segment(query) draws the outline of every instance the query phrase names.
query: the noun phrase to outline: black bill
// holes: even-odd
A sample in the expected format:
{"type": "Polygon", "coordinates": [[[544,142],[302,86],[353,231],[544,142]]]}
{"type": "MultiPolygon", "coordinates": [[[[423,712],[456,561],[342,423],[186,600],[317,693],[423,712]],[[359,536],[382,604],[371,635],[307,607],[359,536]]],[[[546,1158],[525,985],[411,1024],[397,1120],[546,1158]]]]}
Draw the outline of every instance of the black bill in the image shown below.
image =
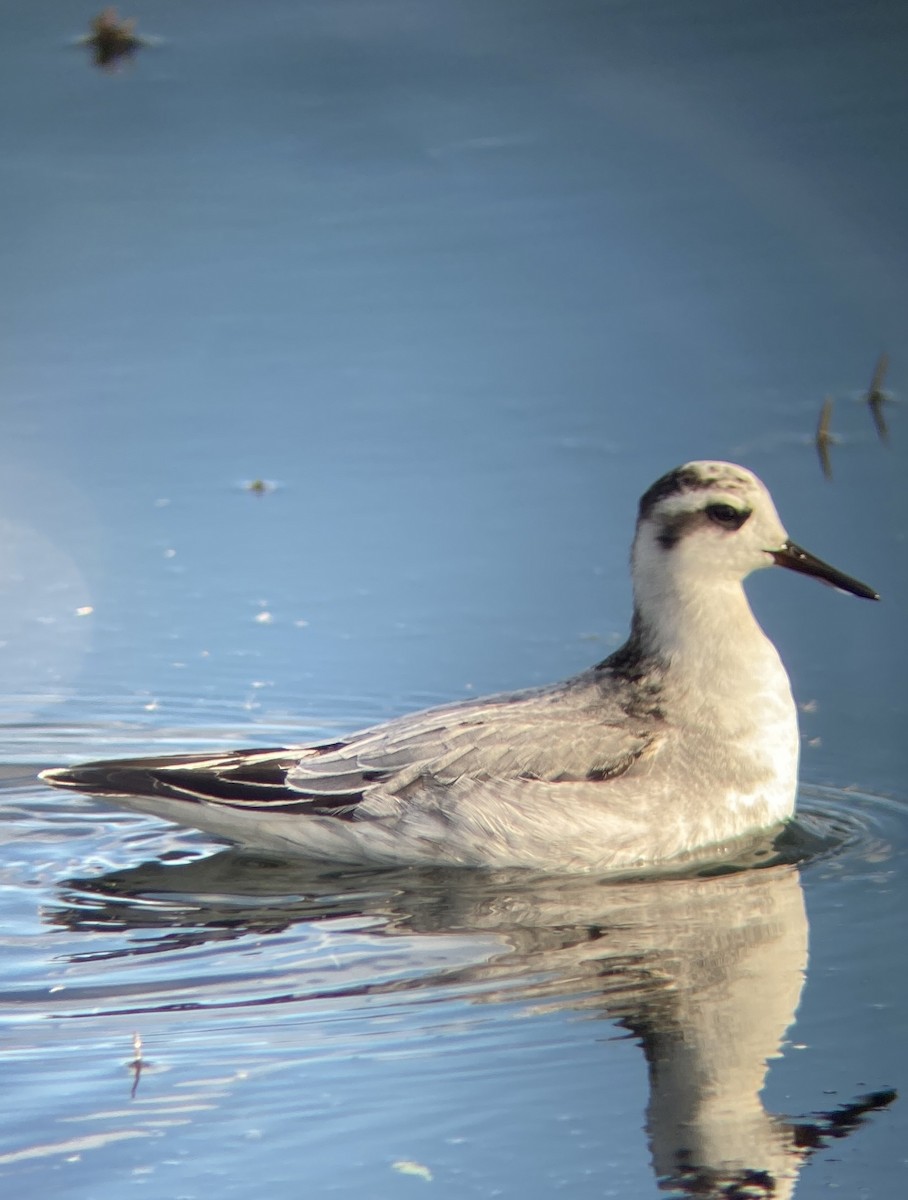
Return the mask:
{"type": "Polygon", "coordinates": [[[867,585],[847,575],[804,550],[793,542],[788,541],[778,550],[770,552],[776,564],[800,573],[815,577],[839,590],[867,599],[880,600],[879,594],[867,585]]]}

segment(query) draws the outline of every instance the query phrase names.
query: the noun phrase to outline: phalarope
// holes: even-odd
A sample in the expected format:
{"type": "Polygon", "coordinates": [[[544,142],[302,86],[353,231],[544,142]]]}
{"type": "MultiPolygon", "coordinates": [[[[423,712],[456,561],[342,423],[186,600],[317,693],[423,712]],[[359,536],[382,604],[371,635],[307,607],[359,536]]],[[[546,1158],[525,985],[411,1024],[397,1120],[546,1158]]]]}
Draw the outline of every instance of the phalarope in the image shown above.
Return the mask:
{"type": "Polygon", "coordinates": [[[42,772],[41,778],[53,786],[114,797],[118,804],[245,844],[342,862],[530,867],[545,870],[632,870],[696,855],[785,822],[794,810],[799,742],[796,711],[783,662],[752,614],[741,583],[750,572],[776,563],[861,597],[879,599],[874,590],[814,557],[790,541],[764,484],[747,469],[724,462],[698,461],[679,467],[656,481],[641,498],[632,555],[634,610],[629,640],[602,663],[555,685],[461,702],[408,715],[326,744],[99,762],[42,772]]]}

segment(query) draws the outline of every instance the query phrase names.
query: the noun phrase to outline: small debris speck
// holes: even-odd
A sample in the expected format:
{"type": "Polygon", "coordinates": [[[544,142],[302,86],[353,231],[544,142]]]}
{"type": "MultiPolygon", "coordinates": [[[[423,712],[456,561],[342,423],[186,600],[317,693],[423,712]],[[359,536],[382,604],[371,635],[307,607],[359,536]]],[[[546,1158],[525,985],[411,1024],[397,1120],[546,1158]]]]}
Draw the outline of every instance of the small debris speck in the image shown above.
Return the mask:
{"type": "Polygon", "coordinates": [[[392,1168],[402,1174],[414,1176],[421,1178],[427,1182],[433,1181],[433,1175],[430,1169],[426,1166],[412,1160],[397,1160],[392,1164],[392,1168]]]}

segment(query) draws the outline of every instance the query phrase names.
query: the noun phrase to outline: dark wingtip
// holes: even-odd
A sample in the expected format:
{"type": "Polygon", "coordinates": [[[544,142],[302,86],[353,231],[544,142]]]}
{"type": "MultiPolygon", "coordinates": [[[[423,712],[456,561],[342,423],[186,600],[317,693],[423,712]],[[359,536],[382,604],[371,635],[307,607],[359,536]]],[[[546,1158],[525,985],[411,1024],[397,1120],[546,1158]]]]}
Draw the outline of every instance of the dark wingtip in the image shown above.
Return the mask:
{"type": "Polygon", "coordinates": [[[66,768],[51,768],[40,771],[38,775],[39,780],[53,787],[68,787],[73,786],[72,772],[66,768]]]}
{"type": "Polygon", "coordinates": [[[103,787],[107,780],[106,772],[98,771],[98,764],[86,764],[82,766],[51,768],[41,771],[38,776],[39,780],[48,785],[57,788],[84,791],[108,790],[103,787]]]}

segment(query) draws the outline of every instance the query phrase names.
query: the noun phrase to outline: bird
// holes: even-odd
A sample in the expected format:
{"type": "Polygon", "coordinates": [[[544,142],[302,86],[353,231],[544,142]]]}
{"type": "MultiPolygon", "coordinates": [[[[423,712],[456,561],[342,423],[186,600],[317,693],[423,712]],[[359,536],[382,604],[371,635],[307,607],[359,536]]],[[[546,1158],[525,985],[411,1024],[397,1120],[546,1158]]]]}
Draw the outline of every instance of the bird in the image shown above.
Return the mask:
{"type": "Polygon", "coordinates": [[[629,638],[605,660],[559,683],[457,702],[399,717],[336,740],[284,747],[105,761],[45,770],[40,778],[53,786],[111,798],[116,804],[260,850],[357,865],[429,865],[618,873],[673,869],[679,864],[720,858],[729,845],[783,826],[794,813],[799,751],[797,712],[781,657],[751,612],[742,582],[752,571],[777,564],[859,597],[878,600],[878,592],[802,549],[789,538],[766,487],[752,472],[736,464],[706,460],[685,463],[657,479],[640,498],[631,558],[634,605],[629,638]]]}
{"type": "Polygon", "coordinates": [[[827,396],[821,409],[815,436],[815,441],[822,471],[827,480],[832,480],[832,470],[830,452],[830,446],[836,443],[836,437],[830,432],[830,426],[834,402],[832,397],[827,396]]]}
{"type": "Polygon", "coordinates": [[[884,443],[888,442],[889,433],[884,411],[884,404],[889,397],[883,388],[889,364],[888,355],[884,352],[879,357],[875,365],[869,389],[864,397],[869,407],[879,439],[884,443]]]}
{"type": "Polygon", "coordinates": [[[159,39],[137,35],[136,30],[136,19],[121,19],[116,7],[111,6],[104,9],[91,20],[90,27],[91,32],[75,40],[77,45],[91,46],[95,65],[104,69],[115,69],[120,62],[133,56],[140,48],[158,45],[159,39]]]}

